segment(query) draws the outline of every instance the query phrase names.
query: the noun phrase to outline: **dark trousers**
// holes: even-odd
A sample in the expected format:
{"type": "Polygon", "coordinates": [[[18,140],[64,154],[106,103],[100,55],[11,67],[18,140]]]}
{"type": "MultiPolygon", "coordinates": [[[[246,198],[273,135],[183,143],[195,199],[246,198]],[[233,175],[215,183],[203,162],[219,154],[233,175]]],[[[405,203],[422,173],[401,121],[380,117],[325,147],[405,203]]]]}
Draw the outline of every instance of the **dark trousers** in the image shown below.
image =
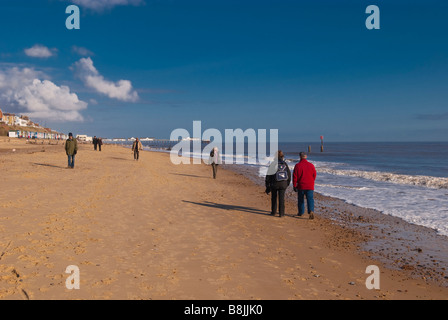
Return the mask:
{"type": "Polygon", "coordinates": [[[94,144],[94,151],[97,151],[97,144],[94,144]]]}
{"type": "Polygon", "coordinates": [[[100,144],[98,146],[100,152],[101,150],[101,146],[103,145],[100,144]]]}
{"type": "Polygon", "coordinates": [[[277,198],[278,200],[279,214],[282,218],[285,214],[285,197],[286,189],[279,189],[271,188],[271,214],[274,215],[277,213],[277,198]]]}
{"type": "Polygon", "coordinates": [[[218,168],[218,164],[212,163],[213,173],[213,178],[216,179],[218,168]]]}
{"type": "Polygon", "coordinates": [[[139,150],[134,150],[134,160],[139,160],[139,150]]]}
{"type": "Polygon", "coordinates": [[[75,155],[68,155],[68,167],[74,168],[75,162],[75,155]]]}

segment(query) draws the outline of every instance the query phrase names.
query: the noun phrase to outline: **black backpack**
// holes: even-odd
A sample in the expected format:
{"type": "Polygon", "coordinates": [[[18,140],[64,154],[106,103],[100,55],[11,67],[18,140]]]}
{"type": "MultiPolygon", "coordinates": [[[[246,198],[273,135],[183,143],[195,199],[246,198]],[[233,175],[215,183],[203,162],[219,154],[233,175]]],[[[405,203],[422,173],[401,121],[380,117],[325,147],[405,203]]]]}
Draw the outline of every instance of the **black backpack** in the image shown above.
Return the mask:
{"type": "Polygon", "coordinates": [[[288,174],[287,170],[288,166],[285,162],[279,162],[278,165],[278,169],[275,175],[275,179],[277,182],[286,181],[288,180],[288,174]]]}

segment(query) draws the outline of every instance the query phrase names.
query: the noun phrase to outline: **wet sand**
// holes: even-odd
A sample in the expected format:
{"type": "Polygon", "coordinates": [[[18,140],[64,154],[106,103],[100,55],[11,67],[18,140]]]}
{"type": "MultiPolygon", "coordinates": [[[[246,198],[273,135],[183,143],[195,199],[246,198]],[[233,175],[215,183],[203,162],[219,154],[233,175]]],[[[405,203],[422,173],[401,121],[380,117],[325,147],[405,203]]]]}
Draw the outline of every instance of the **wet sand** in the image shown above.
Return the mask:
{"type": "MultiPolygon", "coordinates": [[[[342,228],[355,232],[364,240],[359,243],[359,252],[372,258],[378,259],[388,268],[405,271],[414,278],[423,280],[444,287],[448,287],[448,237],[439,234],[433,229],[409,223],[401,218],[390,216],[376,210],[361,207],[350,204],[342,200],[315,193],[316,205],[316,210],[321,218],[329,219],[342,228]]],[[[244,175],[261,187],[264,180],[258,176],[257,172],[244,166],[229,166],[228,168],[244,175]]],[[[295,193],[289,188],[286,197],[293,202],[297,202],[295,193]]],[[[298,211],[294,210],[291,215],[298,211]]]]}
{"type": "MultiPolygon", "coordinates": [[[[135,162],[130,149],[105,145],[102,152],[95,152],[91,146],[81,145],[74,170],[65,168],[67,160],[62,146],[50,146],[43,152],[26,152],[35,146],[21,145],[22,152],[0,152],[0,168],[2,176],[2,187],[0,193],[0,299],[192,299],[219,300],[262,299],[286,300],[294,299],[448,299],[448,289],[434,283],[411,277],[410,270],[392,270],[378,260],[360,250],[365,244],[366,236],[318,213],[316,221],[294,217],[296,203],[292,200],[287,203],[287,217],[281,219],[269,215],[270,200],[261,187],[242,174],[229,170],[220,170],[217,181],[211,178],[211,167],[204,165],[172,165],[168,153],[142,152],[140,162],[135,162]],[[381,269],[380,290],[368,290],[364,284],[368,276],[365,272],[368,265],[376,265],[381,269]],[[80,290],[68,290],[64,284],[68,276],[65,271],[70,264],[80,268],[80,290]]],[[[14,143],[0,140],[0,149],[9,150],[14,143]]],[[[333,210],[332,205],[326,205],[328,212],[333,210]]]]}

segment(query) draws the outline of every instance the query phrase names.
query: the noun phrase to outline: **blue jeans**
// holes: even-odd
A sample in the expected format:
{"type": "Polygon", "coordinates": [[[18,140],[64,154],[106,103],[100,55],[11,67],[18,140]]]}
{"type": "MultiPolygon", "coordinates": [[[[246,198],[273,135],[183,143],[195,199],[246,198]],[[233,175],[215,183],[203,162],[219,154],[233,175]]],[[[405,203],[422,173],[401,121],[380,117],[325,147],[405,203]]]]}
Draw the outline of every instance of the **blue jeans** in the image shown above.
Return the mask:
{"type": "Polygon", "coordinates": [[[299,190],[298,193],[298,211],[299,216],[303,215],[305,212],[305,208],[304,199],[305,195],[307,200],[308,213],[313,212],[314,212],[314,191],[312,190],[299,190]]]}
{"type": "Polygon", "coordinates": [[[75,162],[75,155],[68,155],[68,167],[74,168],[75,162]]]}

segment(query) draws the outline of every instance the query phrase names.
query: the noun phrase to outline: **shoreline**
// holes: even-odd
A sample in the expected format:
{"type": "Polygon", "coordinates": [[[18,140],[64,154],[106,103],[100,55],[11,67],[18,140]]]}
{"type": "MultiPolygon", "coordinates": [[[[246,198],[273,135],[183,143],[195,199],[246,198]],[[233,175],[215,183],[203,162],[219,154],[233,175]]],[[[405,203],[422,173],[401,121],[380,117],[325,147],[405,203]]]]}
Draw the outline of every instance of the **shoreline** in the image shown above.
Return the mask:
{"type": "MultiPolygon", "coordinates": [[[[448,288],[448,237],[437,233],[434,229],[408,222],[401,218],[392,216],[373,209],[361,207],[347,202],[345,200],[323,195],[315,191],[315,214],[329,220],[342,227],[359,233],[364,240],[359,249],[360,253],[379,260],[390,269],[405,271],[415,278],[424,280],[448,288]]],[[[227,165],[226,168],[247,177],[256,185],[264,188],[264,181],[258,174],[246,166],[242,165],[227,165]]],[[[287,201],[297,203],[296,195],[289,186],[286,196],[287,201]]],[[[289,216],[294,216],[297,212],[293,213],[289,216]]]]}
{"type": "MultiPolygon", "coordinates": [[[[315,192],[315,202],[316,210],[315,214],[355,233],[360,242],[359,253],[373,259],[378,260],[391,270],[397,270],[405,272],[415,279],[420,279],[448,289],[448,236],[438,234],[436,230],[409,222],[401,218],[386,214],[377,210],[363,207],[349,203],[344,200],[315,192]]],[[[222,169],[229,170],[246,177],[256,185],[264,188],[264,180],[248,165],[228,165],[222,164],[222,169]]],[[[297,204],[296,195],[289,186],[285,199],[293,204],[297,204]]],[[[149,148],[144,151],[170,154],[166,151],[161,151],[155,148],[149,148]]],[[[295,213],[285,213],[289,216],[295,216],[295,213]]],[[[125,145],[110,144],[125,147],[125,145]]]]}
{"type": "MultiPolygon", "coordinates": [[[[361,242],[359,249],[359,253],[382,262],[388,269],[404,271],[415,279],[420,279],[448,289],[448,236],[438,234],[436,230],[409,222],[401,218],[386,214],[377,210],[363,207],[349,203],[344,200],[315,192],[315,198],[316,214],[342,227],[356,233],[361,242]]],[[[223,164],[222,169],[229,170],[246,177],[256,185],[264,188],[264,180],[248,165],[227,165],[223,164]]],[[[290,202],[297,204],[296,195],[289,186],[285,199],[290,202]]],[[[147,152],[167,153],[168,152],[147,148],[147,152]]],[[[293,216],[296,214],[286,213],[286,215],[293,216]]]]}
{"type": "MultiPolygon", "coordinates": [[[[121,299],[176,300],[307,300],[448,299],[448,288],[410,277],[409,270],[393,270],[385,267],[380,261],[360,252],[360,246],[365,239],[364,235],[318,215],[316,220],[287,216],[282,219],[271,216],[268,209],[270,200],[259,186],[242,174],[223,167],[215,181],[211,176],[211,168],[206,165],[173,165],[165,152],[143,152],[138,162],[133,160],[132,152],[127,148],[104,145],[102,152],[95,152],[90,145],[81,145],[74,170],[66,170],[66,157],[62,146],[57,146],[46,152],[27,152],[34,146],[24,145],[22,153],[0,154],[0,167],[4,176],[4,186],[0,196],[0,299],[52,300],[56,299],[111,300],[121,299]],[[67,266],[76,265],[81,269],[81,290],[70,290],[65,287],[67,266]],[[381,273],[381,290],[366,289],[366,266],[377,265],[381,273]]],[[[287,214],[295,211],[295,201],[286,201],[287,214]]]]}

